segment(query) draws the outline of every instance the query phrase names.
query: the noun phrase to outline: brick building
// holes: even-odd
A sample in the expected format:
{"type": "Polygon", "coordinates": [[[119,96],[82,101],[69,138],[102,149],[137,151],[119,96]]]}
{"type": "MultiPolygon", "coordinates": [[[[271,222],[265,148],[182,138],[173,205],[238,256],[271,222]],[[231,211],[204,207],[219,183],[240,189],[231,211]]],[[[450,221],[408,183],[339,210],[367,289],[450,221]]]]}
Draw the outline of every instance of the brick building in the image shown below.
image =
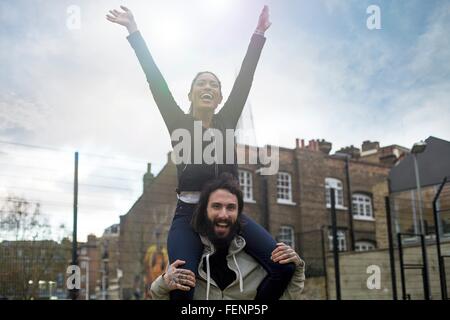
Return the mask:
{"type": "MultiPolygon", "coordinates": [[[[244,193],[245,203],[245,212],[270,231],[274,237],[293,246],[307,261],[309,276],[322,275],[325,269],[323,256],[330,248],[330,203],[329,188],[336,189],[336,205],[339,231],[338,236],[339,249],[344,251],[352,249],[352,239],[356,250],[367,250],[387,247],[387,242],[384,197],[388,195],[387,177],[390,169],[408,150],[399,146],[380,147],[378,142],[365,141],[362,146],[363,152],[353,146],[342,149],[337,154],[330,154],[332,144],[323,140],[311,140],[306,146],[303,140],[297,139],[295,148],[278,148],[279,156],[279,169],[277,174],[266,176],[260,174],[262,165],[258,164],[244,164],[239,166],[241,187],[244,193]]],[[[152,245],[164,248],[168,230],[176,206],[176,166],[171,162],[169,153],[167,163],[156,177],[152,175],[150,163],[143,179],[143,193],[130,210],[120,218],[120,234],[119,241],[120,259],[119,266],[123,273],[121,283],[123,299],[142,298],[146,280],[145,254],[152,245]]],[[[238,152],[249,157],[258,153],[259,148],[239,145],[238,152]]]]}
{"type": "Polygon", "coordinates": [[[121,273],[119,266],[119,236],[120,224],[114,224],[104,230],[103,235],[99,238],[92,234],[88,235],[87,242],[78,244],[78,260],[81,271],[81,287],[77,298],[81,300],[100,299],[119,299],[119,284],[121,273]]]}
{"type": "Polygon", "coordinates": [[[99,248],[99,239],[95,235],[91,234],[87,236],[87,242],[83,243],[78,243],[78,263],[81,269],[81,286],[80,291],[78,295],[78,299],[83,300],[96,299],[96,294],[97,282],[99,277],[100,260],[98,246],[99,248]]]}

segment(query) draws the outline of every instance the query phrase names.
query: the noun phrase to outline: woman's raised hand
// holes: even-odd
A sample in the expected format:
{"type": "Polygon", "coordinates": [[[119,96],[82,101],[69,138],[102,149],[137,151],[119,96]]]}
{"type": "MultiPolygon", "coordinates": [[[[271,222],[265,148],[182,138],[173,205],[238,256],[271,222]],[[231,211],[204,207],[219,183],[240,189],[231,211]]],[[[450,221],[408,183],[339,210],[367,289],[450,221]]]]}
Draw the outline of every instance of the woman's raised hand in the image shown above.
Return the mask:
{"type": "Polygon", "coordinates": [[[107,20],[120,25],[125,26],[128,30],[130,34],[136,31],[137,31],[137,26],[132,13],[127,7],[121,6],[120,6],[123,11],[123,12],[114,9],[109,11],[110,14],[106,15],[107,20]]]}
{"type": "Polygon", "coordinates": [[[258,25],[257,26],[256,30],[261,33],[263,33],[270,27],[272,23],[269,20],[269,9],[267,5],[265,5],[259,17],[258,25]]]}

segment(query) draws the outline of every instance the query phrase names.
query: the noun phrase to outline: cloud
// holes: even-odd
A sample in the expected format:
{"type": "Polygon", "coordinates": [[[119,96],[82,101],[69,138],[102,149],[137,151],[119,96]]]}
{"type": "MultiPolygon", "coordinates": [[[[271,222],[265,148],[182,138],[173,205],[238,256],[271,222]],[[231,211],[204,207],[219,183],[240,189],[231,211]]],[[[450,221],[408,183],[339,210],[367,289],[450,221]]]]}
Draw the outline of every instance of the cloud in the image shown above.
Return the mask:
{"type": "Polygon", "coordinates": [[[28,97],[24,97],[12,92],[0,92],[0,132],[12,129],[16,129],[31,132],[35,132],[41,130],[45,127],[45,123],[46,119],[51,112],[49,106],[39,102],[34,99],[32,100],[28,97]]]}
{"type": "MultiPolygon", "coordinates": [[[[434,12],[429,13],[429,23],[424,28],[423,34],[415,36],[412,43],[401,42],[391,30],[367,31],[364,26],[350,34],[328,37],[311,34],[309,30],[300,31],[295,40],[284,44],[277,43],[273,46],[282,48],[264,53],[264,58],[273,57],[270,63],[264,60],[255,82],[257,89],[253,90],[252,101],[257,128],[277,127],[277,131],[284,146],[293,147],[296,136],[307,139],[325,138],[333,143],[334,149],[353,144],[357,146],[367,139],[380,141],[382,145],[399,144],[408,147],[415,141],[434,135],[446,139],[450,138],[446,123],[450,117],[448,105],[450,80],[448,66],[450,50],[446,33],[449,29],[448,4],[434,7],[434,12]],[[264,108],[262,112],[256,108],[264,108]]],[[[409,16],[399,16],[398,23],[409,16]]]]}
{"type": "Polygon", "coordinates": [[[416,83],[420,86],[429,83],[439,82],[443,81],[450,82],[450,66],[448,62],[450,59],[450,39],[448,35],[450,28],[450,3],[442,2],[429,17],[427,26],[424,33],[418,36],[416,44],[412,50],[413,54],[413,58],[408,67],[416,83]]]}

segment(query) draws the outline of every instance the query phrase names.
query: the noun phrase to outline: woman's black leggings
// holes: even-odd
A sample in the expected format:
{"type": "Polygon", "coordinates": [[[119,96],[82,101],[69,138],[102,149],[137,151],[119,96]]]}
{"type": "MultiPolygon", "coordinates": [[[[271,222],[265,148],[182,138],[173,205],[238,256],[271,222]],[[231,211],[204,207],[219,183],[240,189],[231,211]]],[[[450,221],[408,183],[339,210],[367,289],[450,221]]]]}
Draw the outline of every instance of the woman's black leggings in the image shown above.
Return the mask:
{"type": "MultiPolygon", "coordinates": [[[[271,254],[276,246],[276,242],[272,237],[268,231],[247,216],[243,214],[244,227],[242,231],[242,235],[246,241],[245,251],[262,265],[268,274],[261,283],[258,288],[255,300],[277,300],[281,297],[292,277],[296,267],[293,263],[285,264],[274,263],[271,259],[271,254]]],[[[186,262],[181,268],[188,269],[198,275],[198,267],[203,251],[203,245],[198,235],[193,229],[191,225],[191,218],[196,205],[185,203],[179,200],[169,233],[167,242],[168,246],[169,262],[173,263],[177,258],[186,262]]],[[[189,291],[173,290],[170,294],[171,300],[193,300],[194,288],[189,291]]]]}

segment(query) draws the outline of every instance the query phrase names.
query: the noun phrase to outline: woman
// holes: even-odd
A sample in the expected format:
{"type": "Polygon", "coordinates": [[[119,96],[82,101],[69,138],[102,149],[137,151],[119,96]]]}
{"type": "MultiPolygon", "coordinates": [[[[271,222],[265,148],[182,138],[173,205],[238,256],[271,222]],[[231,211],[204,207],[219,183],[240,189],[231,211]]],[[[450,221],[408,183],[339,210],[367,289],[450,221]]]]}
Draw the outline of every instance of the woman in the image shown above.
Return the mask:
{"type": "MultiPolygon", "coordinates": [[[[128,40],[133,48],[143,69],[158,108],[171,135],[179,128],[189,131],[191,137],[196,137],[195,130],[201,129],[202,138],[205,132],[215,135],[209,129],[219,130],[223,137],[227,137],[226,130],[235,130],[250,90],[254,74],[265,40],[264,33],[270,26],[268,10],[267,6],[262,10],[255,33],[253,35],[246,55],[229,97],[220,111],[215,115],[215,110],[222,101],[221,83],[215,74],[208,71],[198,73],[192,82],[188,96],[191,106],[189,113],[185,114],[176,103],[161,73],[155,63],[138,29],[132,13],[128,8],[121,6],[123,12],[112,10],[107,16],[108,20],[126,27],[129,32],[128,40]]],[[[170,264],[179,259],[186,262],[183,268],[188,269],[197,274],[197,267],[203,251],[203,246],[199,237],[192,228],[190,222],[204,184],[225,172],[229,172],[238,180],[238,170],[235,152],[233,163],[227,163],[225,152],[221,152],[221,160],[215,150],[215,162],[210,164],[201,159],[199,164],[194,151],[186,156],[191,159],[177,165],[178,186],[177,190],[178,202],[167,240],[170,264]]],[[[246,241],[246,251],[256,259],[267,271],[268,275],[259,287],[255,300],[275,300],[281,296],[290,280],[295,269],[293,264],[282,265],[271,261],[271,253],[276,247],[276,242],[267,231],[248,217],[244,216],[245,227],[241,232],[246,241]]],[[[187,292],[178,290],[171,292],[171,299],[193,299],[193,289],[187,292]]],[[[195,149],[197,143],[191,138],[191,150],[195,149]]],[[[225,145],[231,144],[235,146],[234,135],[231,141],[225,141],[225,145]]],[[[202,141],[202,155],[207,143],[202,141]]],[[[172,139],[172,146],[175,147],[175,143],[172,139]]]]}

